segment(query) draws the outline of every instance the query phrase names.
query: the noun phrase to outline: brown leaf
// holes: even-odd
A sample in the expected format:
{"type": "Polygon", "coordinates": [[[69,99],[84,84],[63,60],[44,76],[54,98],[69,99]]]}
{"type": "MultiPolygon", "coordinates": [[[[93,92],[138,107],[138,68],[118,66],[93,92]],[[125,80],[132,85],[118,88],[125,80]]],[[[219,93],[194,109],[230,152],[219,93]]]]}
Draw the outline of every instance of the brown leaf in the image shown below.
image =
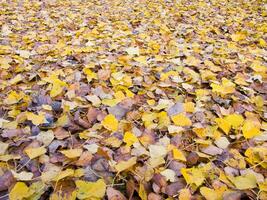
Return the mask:
{"type": "Polygon", "coordinates": [[[162,197],[160,195],[153,193],[149,193],[148,198],[148,200],[162,200],[162,197]]]}
{"type": "Polygon", "coordinates": [[[223,150],[213,145],[211,145],[207,147],[201,149],[202,152],[208,154],[208,155],[212,155],[213,156],[222,154],[223,150]]]}
{"type": "Polygon", "coordinates": [[[9,129],[7,130],[3,130],[3,132],[1,136],[7,138],[11,138],[23,135],[24,133],[22,129],[9,129]]]}
{"type": "Polygon", "coordinates": [[[6,190],[12,186],[16,181],[11,172],[12,171],[6,171],[0,178],[0,191],[2,191],[6,190]]]}
{"type": "Polygon", "coordinates": [[[84,128],[89,128],[90,127],[90,123],[86,120],[81,118],[80,113],[78,110],[76,113],[75,111],[74,118],[74,122],[83,127],[84,128]]]}
{"type": "Polygon", "coordinates": [[[91,123],[92,123],[96,121],[97,119],[97,115],[100,113],[98,109],[91,107],[88,111],[86,116],[90,124],[91,123]]]}
{"type": "Polygon", "coordinates": [[[87,166],[89,164],[93,157],[91,153],[88,151],[84,151],[81,155],[77,162],[75,164],[78,166],[87,166]]]}
{"type": "Polygon", "coordinates": [[[174,196],[174,195],[178,194],[179,190],[183,189],[184,187],[185,189],[186,184],[184,180],[182,179],[177,180],[179,181],[169,184],[171,185],[166,186],[165,193],[170,196],[174,196]]]}
{"type": "Polygon", "coordinates": [[[102,70],[99,70],[97,74],[99,79],[105,81],[109,79],[110,75],[110,70],[104,69],[100,69],[102,70]]]}
{"type": "Polygon", "coordinates": [[[167,184],[166,178],[162,175],[160,174],[155,174],[152,179],[152,181],[160,187],[165,187],[167,184]]]}
{"type": "Polygon", "coordinates": [[[126,198],[120,191],[113,189],[115,188],[109,187],[108,187],[106,192],[107,194],[108,200],[126,200],[126,198]]]}
{"type": "Polygon", "coordinates": [[[198,162],[199,158],[198,154],[196,152],[192,152],[187,156],[186,160],[187,159],[188,166],[189,165],[194,165],[198,162]]]}
{"type": "Polygon", "coordinates": [[[128,199],[132,199],[132,197],[134,193],[134,192],[136,189],[136,188],[135,184],[133,180],[129,180],[128,182],[127,180],[126,187],[127,194],[126,192],[128,199]]]}
{"type": "Polygon", "coordinates": [[[57,139],[62,140],[68,137],[70,137],[70,133],[63,128],[62,127],[58,127],[54,130],[54,134],[57,139]]]}

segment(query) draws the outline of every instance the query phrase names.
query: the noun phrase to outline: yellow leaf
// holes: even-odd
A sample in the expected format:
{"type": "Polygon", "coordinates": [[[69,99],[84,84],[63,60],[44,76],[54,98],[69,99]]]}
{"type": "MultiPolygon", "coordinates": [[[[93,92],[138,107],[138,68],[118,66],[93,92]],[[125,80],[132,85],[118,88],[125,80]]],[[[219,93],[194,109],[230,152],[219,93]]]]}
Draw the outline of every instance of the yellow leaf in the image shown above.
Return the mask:
{"type": "Polygon", "coordinates": [[[9,63],[13,60],[4,57],[0,57],[0,68],[5,69],[5,70],[9,68],[10,67],[9,63]]]}
{"type": "Polygon", "coordinates": [[[7,149],[8,149],[9,145],[8,143],[3,143],[5,142],[0,141],[0,155],[4,155],[5,154],[7,149]]]}
{"type": "Polygon", "coordinates": [[[142,121],[143,121],[146,128],[149,128],[156,127],[156,124],[152,121],[155,120],[157,118],[157,114],[155,113],[143,113],[142,117],[142,121]]]}
{"type": "Polygon", "coordinates": [[[115,169],[116,169],[118,173],[125,170],[130,168],[136,164],[137,158],[135,157],[131,157],[129,160],[125,161],[121,161],[115,165],[115,169]]]}
{"type": "Polygon", "coordinates": [[[74,174],[74,170],[72,169],[67,169],[65,170],[60,172],[54,179],[56,181],[58,181],[62,179],[67,177],[75,175],[74,174]]]}
{"type": "Polygon", "coordinates": [[[30,159],[33,159],[42,155],[46,153],[46,149],[43,145],[42,147],[33,148],[29,148],[25,150],[25,152],[30,159]]]}
{"type": "Polygon", "coordinates": [[[153,105],[156,103],[154,99],[150,99],[148,100],[147,101],[148,105],[152,106],[153,105]]]}
{"type": "Polygon", "coordinates": [[[243,136],[247,139],[252,138],[261,134],[261,133],[260,129],[256,126],[255,127],[255,123],[251,120],[246,120],[242,128],[243,136]]]}
{"type": "Polygon", "coordinates": [[[231,124],[226,120],[222,118],[216,118],[215,121],[222,130],[227,134],[228,134],[231,128],[231,124]]]}
{"type": "Polygon", "coordinates": [[[235,84],[229,80],[225,78],[222,78],[222,83],[220,84],[211,83],[212,91],[213,92],[217,93],[223,97],[224,96],[228,94],[234,93],[235,91],[235,84]]]}
{"type": "Polygon", "coordinates": [[[163,127],[168,127],[169,123],[170,125],[170,120],[168,115],[167,112],[163,111],[159,113],[158,114],[158,129],[165,128],[163,127]]]}
{"type": "Polygon", "coordinates": [[[42,108],[46,110],[51,111],[53,110],[51,106],[50,105],[46,105],[44,104],[43,103],[42,108]]]}
{"type": "Polygon", "coordinates": [[[229,152],[231,156],[231,157],[224,162],[231,167],[239,169],[245,169],[246,167],[246,162],[244,158],[239,152],[237,149],[230,149],[229,152]]]}
{"type": "Polygon", "coordinates": [[[198,67],[200,65],[201,61],[198,59],[192,56],[188,56],[184,62],[186,62],[184,63],[190,66],[194,66],[198,67]]]}
{"type": "Polygon", "coordinates": [[[117,99],[103,99],[102,102],[103,105],[106,105],[112,107],[116,105],[121,101],[117,99]]]}
{"type": "Polygon", "coordinates": [[[194,103],[192,102],[187,102],[183,104],[183,105],[185,112],[193,113],[195,108],[194,107],[194,103]]]}
{"type": "Polygon", "coordinates": [[[216,189],[212,189],[207,187],[201,187],[200,189],[200,193],[204,196],[206,200],[221,200],[222,198],[222,196],[224,192],[226,189],[226,187],[221,187],[216,189]]]}
{"type": "Polygon", "coordinates": [[[119,91],[115,93],[114,96],[118,101],[121,101],[126,98],[123,92],[121,91],[119,91]]]}
{"type": "Polygon", "coordinates": [[[261,107],[262,109],[264,105],[264,101],[265,101],[262,96],[257,96],[252,99],[256,106],[261,109],[261,107]]]}
{"type": "Polygon", "coordinates": [[[31,122],[35,125],[39,125],[47,122],[46,117],[45,119],[45,115],[46,114],[42,113],[37,114],[39,115],[29,112],[26,113],[27,120],[33,121],[31,122]]]}
{"type": "Polygon", "coordinates": [[[258,41],[260,46],[263,47],[267,46],[266,44],[267,44],[264,39],[260,38],[258,41]]]}
{"type": "Polygon", "coordinates": [[[22,157],[20,155],[12,154],[8,154],[4,155],[0,155],[0,161],[2,161],[6,162],[10,160],[20,159],[22,157]]]}
{"type": "Polygon", "coordinates": [[[140,56],[135,58],[134,59],[134,60],[144,65],[147,65],[147,57],[145,56],[140,56]]]}
{"type": "Polygon", "coordinates": [[[35,200],[42,199],[39,197],[41,197],[44,192],[45,192],[47,188],[45,184],[45,183],[42,182],[42,181],[39,181],[32,183],[29,188],[30,190],[31,196],[28,197],[27,200],[35,200]]]}
{"type": "Polygon", "coordinates": [[[92,79],[97,79],[97,74],[90,69],[88,68],[84,68],[83,70],[84,74],[85,74],[87,75],[87,79],[89,83],[92,79]]]}
{"type": "Polygon", "coordinates": [[[205,66],[207,66],[211,71],[216,72],[222,71],[223,70],[219,67],[215,65],[214,64],[214,63],[208,60],[205,60],[204,62],[205,66]]]}
{"type": "Polygon", "coordinates": [[[127,97],[132,98],[136,95],[135,94],[129,90],[128,89],[124,89],[125,92],[127,97]]]}
{"type": "Polygon", "coordinates": [[[85,175],[85,170],[81,168],[77,169],[74,171],[74,172],[73,176],[76,177],[81,177],[85,175]]]}
{"type": "Polygon", "coordinates": [[[193,128],[193,132],[200,138],[205,138],[207,136],[207,132],[208,132],[207,128],[193,128]]]}
{"type": "Polygon", "coordinates": [[[139,196],[141,199],[142,200],[147,200],[147,193],[146,193],[144,185],[141,183],[140,183],[138,192],[139,196]]]}
{"type": "Polygon", "coordinates": [[[50,95],[51,97],[55,97],[59,95],[59,93],[60,95],[63,90],[61,85],[57,84],[53,84],[52,87],[51,92],[50,90],[50,95]]]}
{"type": "Polygon", "coordinates": [[[246,174],[246,175],[234,177],[230,176],[227,176],[228,179],[235,185],[237,189],[242,190],[251,189],[257,187],[257,182],[256,177],[252,174],[246,174]]]}
{"type": "Polygon", "coordinates": [[[83,151],[81,150],[83,149],[68,149],[70,150],[65,150],[59,151],[67,157],[71,159],[74,158],[80,157],[83,151]]]}
{"type": "Polygon", "coordinates": [[[44,78],[44,80],[52,84],[52,88],[50,92],[50,96],[53,97],[55,97],[59,95],[63,91],[63,87],[66,86],[67,86],[67,84],[59,79],[58,80],[58,75],[56,73],[52,73],[49,77],[44,78]]]}
{"type": "Polygon", "coordinates": [[[22,81],[22,77],[21,74],[17,74],[19,75],[16,75],[13,79],[9,80],[9,84],[14,85],[12,84],[16,84],[21,81],[22,81]]]}
{"type": "Polygon", "coordinates": [[[256,62],[252,63],[253,64],[249,67],[252,68],[255,72],[262,73],[266,73],[267,71],[266,66],[265,66],[259,62],[256,62]]]}
{"type": "Polygon", "coordinates": [[[180,126],[191,126],[192,124],[191,120],[183,114],[181,113],[182,114],[178,114],[171,117],[171,118],[175,125],[180,126]]]}
{"type": "Polygon", "coordinates": [[[23,98],[22,93],[16,93],[15,91],[11,91],[8,95],[6,99],[5,98],[4,103],[9,105],[17,103],[23,98]]]}
{"type": "Polygon", "coordinates": [[[113,132],[117,131],[118,129],[118,122],[114,115],[110,114],[106,116],[102,122],[102,125],[107,129],[113,132]]]}
{"type": "Polygon", "coordinates": [[[227,116],[226,115],[225,120],[235,128],[238,128],[244,121],[243,117],[241,116],[243,115],[237,114],[232,114],[227,116]]]}
{"type": "Polygon", "coordinates": [[[128,146],[130,146],[136,142],[138,142],[138,138],[132,133],[127,131],[128,132],[125,132],[123,140],[126,144],[128,146]]]}
{"type": "Polygon", "coordinates": [[[181,169],[181,173],[185,179],[188,185],[189,184],[195,184],[197,187],[201,185],[205,179],[204,173],[203,173],[201,169],[196,168],[192,167],[194,168],[183,168],[181,169]]]}
{"type": "Polygon", "coordinates": [[[13,188],[11,190],[9,194],[9,199],[12,200],[21,200],[30,196],[31,194],[29,190],[29,189],[25,183],[21,182],[17,182],[13,188]]]}
{"type": "Polygon", "coordinates": [[[62,127],[63,127],[68,124],[70,120],[67,114],[64,114],[60,117],[59,117],[56,123],[57,126],[62,127]]]}
{"type": "Polygon", "coordinates": [[[122,142],[121,140],[116,137],[112,136],[113,137],[110,137],[104,140],[104,143],[108,146],[114,147],[117,148],[121,146],[122,142]]]}
{"type": "Polygon", "coordinates": [[[177,160],[186,161],[186,159],[183,153],[183,152],[176,148],[175,148],[171,151],[173,151],[173,158],[177,160]]]}
{"type": "Polygon", "coordinates": [[[106,185],[103,179],[100,179],[95,182],[90,182],[79,180],[75,181],[75,182],[77,189],[77,198],[80,199],[100,199],[104,197],[106,189],[106,185]]]}
{"type": "Polygon", "coordinates": [[[238,42],[242,40],[246,39],[246,35],[244,33],[238,32],[236,33],[231,35],[231,39],[236,42],[238,42]]]}
{"type": "Polygon", "coordinates": [[[267,192],[267,180],[263,181],[265,182],[258,183],[259,185],[259,187],[260,191],[264,191],[267,192]]]}

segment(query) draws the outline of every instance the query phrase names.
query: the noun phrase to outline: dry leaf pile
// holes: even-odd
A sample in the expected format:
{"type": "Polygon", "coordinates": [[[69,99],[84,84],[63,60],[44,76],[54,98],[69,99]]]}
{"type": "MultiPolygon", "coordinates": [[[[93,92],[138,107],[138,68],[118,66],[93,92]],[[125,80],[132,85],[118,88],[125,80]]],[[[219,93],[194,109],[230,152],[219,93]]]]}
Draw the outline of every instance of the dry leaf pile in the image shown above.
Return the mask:
{"type": "Polygon", "coordinates": [[[44,1],[30,0],[1,0],[0,8],[0,199],[23,200],[52,199],[51,200],[97,199],[120,200],[133,199],[150,200],[177,199],[181,200],[200,199],[214,200],[267,199],[267,113],[266,109],[267,77],[267,7],[266,1],[228,0],[175,1],[165,0],[91,0],[48,0],[44,1]]]}

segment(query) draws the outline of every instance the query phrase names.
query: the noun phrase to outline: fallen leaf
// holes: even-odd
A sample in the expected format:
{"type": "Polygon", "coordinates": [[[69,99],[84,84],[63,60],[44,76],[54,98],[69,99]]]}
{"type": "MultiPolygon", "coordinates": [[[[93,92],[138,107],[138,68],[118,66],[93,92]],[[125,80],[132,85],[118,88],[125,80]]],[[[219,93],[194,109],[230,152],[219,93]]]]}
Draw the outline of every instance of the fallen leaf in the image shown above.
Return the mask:
{"type": "Polygon", "coordinates": [[[114,167],[118,173],[128,169],[135,165],[137,160],[137,159],[136,157],[132,157],[126,161],[121,161],[114,166],[114,167]]]}
{"type": "Polygon", "coordinates": [[[53,140],[54,139],[54,135],[53,131],[49,130],[51,131],[47,131],[45,132],[43,131],[38,134],[36,138],[38,141],[42,142],[44,146],[48,146],[53,140]]]}
{"type": "Polygon", "coordinates": [[[254,121],[246,120],[244,123],[243,127],[242,128],[243,136],[247,139],[252,138],[261,134],[261,132],[257,126],[254,126],[256,125],[252,122],[254,121]]]}
{"type": "Polygon", "coordinates": [[[43,145],[42,147],[32,148],[27,148],[25,151],[25,152],[30,159],[33,159],[38,157],[46,153],[47,150],[46,149],[43,145]]]}
{"type": "Polygon", "coordinates": [[[245,174],[247,175],[234,177],[228,176],[226,177],[234,184],[237,189],[242,190],[251,189],[257,187],[257,181],[254,175],[252,174],[245,174]]]}
{"type": "Polygon", "coordinates": [[[61,150],[60,152],[66,156],[66,157],[71,159],[75,158],[80,157],[83,151],[81,150],[83,149],[70,149],[68,150],[61,150]]]}
{"type": "Polygon", "coordinates": [[[0,141],[0,155],[4,155],[6,152],[9,146],[9,144],[7,143],[3,143],[5,142],[0,141]]]}
{"type": "Polygon", "coordinates": [[[173,154],[173,158],[177,160],[186,161],[186,159],[183,153],[183,152],[176,148],[175,147],[172,151],[173,154]]]}
{"type": "Polygon", "coordinates": [[[172,170],[170,169],[166,169],[161,172],[159,173],[162,175],[166,178],[167,181],[174,182],[176,181],[176,173],[172,170]]]}
{"type": "Polygon", "coordinates": [[[29,189],[25,183],[21,182],[17,182],[13,188],[11,190],[9,194],[9,199],[12,200],[21,200],[30,196],[31,194],[29,189]]]}
{"type": "Polygon", "coordinates": [[[113,132],[117,131],[118,129],[118,122],[114,115],[110,114],[106,116],[102,122],[102,125],[107,129],[113,132]]]}
{"type": "Polygon", "coordinates": [[[33,173],[29,172],[23,171],[19,173],[16,172],[12,170],[11,171],[13,175],[17,180],[24,181],[28,181],[32,180],[33,176],[33,173]]]}
{"type": "Polygon", "coordinates": [[[197,187],[201,185],[205,179],[205,176],[202,170],[203,169],[199,169],[194,167],[192,168],[183,168],[181,169],[181,173],[185,179],[188,185],[189,184],[195,184],[197,187]]]}
{"type": "Polygon", "coordinates": [[[183,114],[178,114],[171,117],[171,118],[175,125],[180,126],[191,126],[192,124],[191,120],[183,114]]]}
{"type": "Polygon", "coordinates": [[[75,181],[75,182],[77,189],[77,198],[80,199],[99,199],[104,197],[106,189],[106,185],[103,179],[99,179],[98,181],[94,182],[90,182],[79,180],[75,181]]]}
{"type": "Polygon", "coordinates": [[[138,138],[131,132],[127,131],[128,132],[125,132],[123,140],[126,144],[127,146],[131,146],[132,145],[136,142],[138,142],[138,138]]]}

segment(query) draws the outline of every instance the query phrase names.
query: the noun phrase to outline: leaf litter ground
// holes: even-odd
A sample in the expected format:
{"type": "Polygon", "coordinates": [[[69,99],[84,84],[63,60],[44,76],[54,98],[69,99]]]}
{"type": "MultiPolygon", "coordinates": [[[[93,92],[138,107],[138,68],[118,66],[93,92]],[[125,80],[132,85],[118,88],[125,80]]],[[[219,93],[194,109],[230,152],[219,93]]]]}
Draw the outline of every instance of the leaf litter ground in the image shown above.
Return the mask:
{"type": "Polygon", "coordinates": [[[265,1],[226,0],[198,1],[139,0],[135,1],[121,0],[81,1],[83,0],[11,1],[2,0],[0,4],[0,130],[0,199],[20,200],[51,199],[85,199],[89,200],[104,199],[114,200],[135,199],[150,200],[177,199],[181,200],[198,199],[216,200],[245,199],[267,199],[267,125],[266,121],[267,61],[267,5],[265,1]]]}

